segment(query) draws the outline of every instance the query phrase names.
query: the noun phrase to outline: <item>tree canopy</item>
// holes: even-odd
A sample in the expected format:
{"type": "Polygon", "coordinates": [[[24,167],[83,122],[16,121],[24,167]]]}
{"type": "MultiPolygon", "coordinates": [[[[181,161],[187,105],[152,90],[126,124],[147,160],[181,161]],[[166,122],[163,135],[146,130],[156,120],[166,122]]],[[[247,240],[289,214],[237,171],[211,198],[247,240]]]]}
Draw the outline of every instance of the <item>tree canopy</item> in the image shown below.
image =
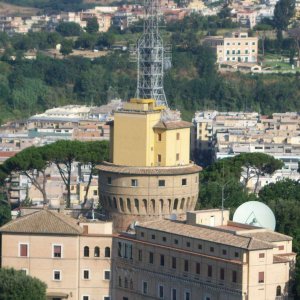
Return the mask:
{"type": "Polygon", "coordinates": [[[39,280],[39,279],[28,276],[23,272],[12,269],[0,268],[0,299],[5,300],[17,300],[15,299],[30,300],[34,299],[37,300],[46,300],[46,284],[39,280]]]}
{"type": "Polygon", "coordinates": [[[79,36],[82,30],[79,24],[74,22],[62,22],[56,27],[56,31],[62,35],[62,36],[67,37],[75,36],[79,36]]]}

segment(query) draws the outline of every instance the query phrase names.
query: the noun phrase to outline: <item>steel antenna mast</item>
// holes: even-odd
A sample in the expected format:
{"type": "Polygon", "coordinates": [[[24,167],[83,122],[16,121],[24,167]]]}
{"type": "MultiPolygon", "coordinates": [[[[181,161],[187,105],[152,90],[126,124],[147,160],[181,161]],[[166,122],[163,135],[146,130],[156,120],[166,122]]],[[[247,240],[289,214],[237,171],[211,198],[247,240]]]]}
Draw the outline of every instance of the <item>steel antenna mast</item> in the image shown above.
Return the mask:
{"type": "Polygon", "coordinates": [[[155,99],[157,105],[161,105],[168,106],[163,86],[164,65],[165,53],[163,41],[159,34],[158,25],[159,21],[158,8],[159,10],[158,0],[144,0],[144,6],[145,16],[142,36],[138,40],[136,49],[137,55],[137,65],[138,69],[137,82],[137,87],[136,96],[140,99],[155,99]]]}

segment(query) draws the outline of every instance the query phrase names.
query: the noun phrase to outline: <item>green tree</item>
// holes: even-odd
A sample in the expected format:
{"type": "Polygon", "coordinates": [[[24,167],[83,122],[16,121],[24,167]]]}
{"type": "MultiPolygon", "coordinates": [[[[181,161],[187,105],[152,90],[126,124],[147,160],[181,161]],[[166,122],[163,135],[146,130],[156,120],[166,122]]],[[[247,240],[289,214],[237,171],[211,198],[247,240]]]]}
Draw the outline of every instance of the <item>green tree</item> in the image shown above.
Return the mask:
{"type": "Polygon", "coordinates": [[[84,147],[84,143],[77,141],[62,140],[46,146],[44,148],[50,161],[54,163],[57,167],[63,181],[67,190],[66,207],[69,208],[71,203],[71,182],[72,168],[77,160],[78,161],[81,153],[86,150],[84,147]]]}
{"type": "MultiPolygon", "coordinates": [[[[289,235],[293,237],[293,251],[299,254],[300,250],[300,182],[288,179],[272,183],[262,188],[259,193],[259,200],[267,204],[273,211],[275,215],[276,221],[276,231],[289,235]]],[[[296,265],[295,276],[294,281],[293,290],[295,294],[295,299],[300,299],[300,258],[298,254],[296,265]]]]}
{"type": "Polygon", "coordinates": [[[39,280],[39,279],[28,276],[23,272],[12,269],[0,268],[0,299],[5,300],[15,300],[19,299],[26,300],[46,300],[46,284],[39,280]]]}
{"type": "Polygon", "coordinates": [[[256,193],[260,177],[266,174],[272,175],[276,170],[283,168],[283,162],[271,156],[264,153],[243,153],[233,158],[234,163],[240,165],[244,171],[240,173],[244,180],[245,189],[246,188],[250,179],[256,177],[256,182],[255,186],[254,193],[256,193]]]}
{"type": "Polygon", "coordinates": [[[275,4],[274,16],[273,21],[274,19],[274,25],[276,29],[277,33],[277,37],[280,42],[282,39],[282,31],[287,29],[288,26],[290,22],[290,19],[294,16],[295,10],[295,0],[280,0],[275,4]]]}
{"type": "Polygon", "coordinates": [[[99,30],[99,26],[98,21],[96,17],[92,18],[89,18],[87,21],[86,31],[91,34],[97,33],[99,30]]]}
{"type": "Polygon", "coordinates": [[[46,174],[46,170],[50,164],[45,147],[36,147],[32,146],[23,150],[13,157],[10,158],[4,162],[4,166],[8,173],[16,172],[25,175],[36,188],[41,192],[43,199],[44,204],[48,203],[46,191],[47,178],[46,174]]]}
{"type": "Polygon", "coordinates": [[[81,29],[80,25],[74,22],[62,22],[56,27],[56,31],[62,35],[62,36],[67,37],[75,36],[79,36],[82,30],[81,29]]]}
{"type": "Polygon", "coordinates": [[[60,53],[64,56],[66,56],[72,53],[73,51],[73,41],[69,39],[64,39],[61,44],[61,46],[60,53]]]}
{"type": "Polygon", "coordinates": [[[102,162],[103,161],[108,160],[109,156],[109,143],[106,141],[94,141],[92,142],[85,142],[82,146],[81,153],[80,153],[78,158],[79,162],[90,167],[91,171],[90,170],[89,178],[87,183],[83,206],[84,206],[86,202],[88,199],[87,198],[89,190],[93,175],[96,175],[96,165],[102,162]]]}

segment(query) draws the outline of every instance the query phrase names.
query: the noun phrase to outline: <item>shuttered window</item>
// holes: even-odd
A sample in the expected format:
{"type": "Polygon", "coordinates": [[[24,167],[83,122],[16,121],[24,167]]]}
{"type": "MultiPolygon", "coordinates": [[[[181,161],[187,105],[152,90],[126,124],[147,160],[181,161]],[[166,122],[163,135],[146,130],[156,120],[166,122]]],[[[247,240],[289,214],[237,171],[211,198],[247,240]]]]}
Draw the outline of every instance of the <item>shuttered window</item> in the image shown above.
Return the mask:
{"type": "Polygon", "coordinates": [[[20,244],[20,256],[23,257],[28,257],[28,244],[20,244]]]}
{"type": "Polygon", "coordinates": [[[259,272],[258,275],[258,282],[260,283],[264,283],[264,272],[259,272]]]}

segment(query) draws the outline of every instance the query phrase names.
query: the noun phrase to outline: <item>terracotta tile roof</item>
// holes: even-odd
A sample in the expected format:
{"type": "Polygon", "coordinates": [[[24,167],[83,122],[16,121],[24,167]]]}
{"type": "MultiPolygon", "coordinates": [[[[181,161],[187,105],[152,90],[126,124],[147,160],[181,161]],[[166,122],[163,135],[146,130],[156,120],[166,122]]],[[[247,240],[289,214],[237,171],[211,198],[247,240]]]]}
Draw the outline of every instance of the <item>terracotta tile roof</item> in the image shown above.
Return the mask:
{"type": "Polygon", "coordinates": [[[282,254],[277,254],[273,256],[273,263],[284,263],[289,262],[295,259],[295,258],[297,254],[295,253],[286,253],[282,254]]]}
{"type": "Polygon", "coordinates": [[[241,233],[241,235],[249,237],[251,237],[268,242],[274,242],[287,241],[291,241],[292,239],[292,237],[279,233],[271,231],[263,231],[259,232],[253,232],[241,233]]]}
{"type": "Polygon", "coordinates": [[[82,233],[82,228],[78,225],[76,220],[72,218],[67,216],[53,211],[47,210],[41,210],[24,216],[16,219],[6,224],[0,228],[0,232],[22,233],[55,234],[78,235],[82,233]]]}
{"type": "Polygon", "coordinates": [[[214,227],[212,227],[189,225],[178,221],[164,220],[159,220],[155,221],[144,222],[136,226],[141,227],[171,233],[202,240],[231,246],[235,247],[249,250],[270,249],[274,247],[274,245],[270,243],[251,237],[247,237],[236,234],[232,232],[227,232],[214,227]]]}
{"type": "Polygon", "coordinates": [[[173,129],[186,128],[190,128],[192,125],[192,123],[184,121],[169,121],[167,122],[161,121],[157,123],[153,128],[160,129],[166,129],[170,130],[173,129]]]}
{"type": "Polygon", "coordinates": [[[6,157],[4,158],[8,157],[12,157],[14,156],[19,152],[15,151],[2,151],[4,152],[0,152],[0,157],[6,157]]]}
{"type": "Polygon", "coordinates": [[[190,163],[192,164],[182,166],[168,167],[138,167],[126,166],[116,165],[112,163],[107,162],[103,162],[95,168],[102,171],[115,173],[122,174],[146,175],[176,175],[191,174],[200,172],[202,169],[201,167],[195,164],[190,163]]]}

